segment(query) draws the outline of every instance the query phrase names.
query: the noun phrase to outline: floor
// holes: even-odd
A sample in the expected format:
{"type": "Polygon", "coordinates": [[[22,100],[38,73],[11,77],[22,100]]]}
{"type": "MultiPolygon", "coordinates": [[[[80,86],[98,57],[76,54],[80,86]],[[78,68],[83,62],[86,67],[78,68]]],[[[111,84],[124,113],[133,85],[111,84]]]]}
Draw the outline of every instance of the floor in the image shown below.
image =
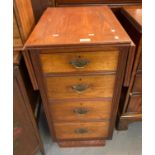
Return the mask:
{"type": "MultiPolygon", "coordinates": [[[[106,141],[106,146],[104,147],[89,147],[69,148],[59,148],[57,144],[52,142],[48,129],[47,123],[45,117],[42,112],[40,119],[41,117],[39,125],[40,127],[41,137],[44,144],[45,152],[46,155],[141,155],[142,153],[142,123],[132,123],[127,131],[114,131],[113,139],[108,141],[106,141]]],[[[39,153],[36,155],[40,155],[39,153]]]]}

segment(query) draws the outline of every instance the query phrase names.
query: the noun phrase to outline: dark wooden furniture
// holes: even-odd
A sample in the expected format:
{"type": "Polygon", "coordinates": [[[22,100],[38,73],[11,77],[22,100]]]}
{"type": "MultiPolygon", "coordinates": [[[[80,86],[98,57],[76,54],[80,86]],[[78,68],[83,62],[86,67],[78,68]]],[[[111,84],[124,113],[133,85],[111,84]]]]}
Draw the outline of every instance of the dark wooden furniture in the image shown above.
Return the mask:
{"type": "Polygon", "coordinates": [[[126,92],[124,95],[122,92],[122,99],[120,104],[119,113],[118,119],[117,128],[121,130],[124,130],[128,128],[128,124],[136,121],[140,121],[142,118],[142,11],[141,6],[131,6],[129,7],[123,7],[118,17],[118,18],[136,45],[136,51],[134,55],[132,57],[133,61],[134,62],[129,65],[133,67],[132,68],[129,85],[125,85],[126,92]]]}
{"type": "Polygon", "coordinates": [[[113,132],[121,90],[126,64],[128,54],[133,47],[130,39],[115,17],[111,10],[105,6],[93,6],[91,7],[68,7],[48,8],[44,13],[25,44],[26,49],[28,50],[34,67],[40,92],[43,100],[43,105],[53,139],[58,142],[59,145],[64,147],[69,146],[77,146],[104,145],[106,139],[111,139],[113,132]]]}
{"type": "Polygon", "coordinates": [[[16,155],[35,155],[38,150],[39,150],[44,154],[43,146],[40,138],[35,119],[33,107],[34,103],[32,102],[37,102],[37,97],[32,88],[30,81],[28,81],[28,78],[24,69],[23,62],[21,59],[21,55],[19,51],[14,51],[13,60],[14,65],[13,66],[13,117],[13,154],[16,155]]]}
{"type": "Polygon", "coordinates": [[[27,66],[31,81],[34,89],[37,90],[38,88],[37,82],[36,79],[34,72],[33,66],[32,65],[28,54],[27,51],[23,51],[24,47],[24,44],[28,37],[35,25],[35,21],[33,12],[32,7],[31,0],[14,0],[13,6],[14,4],[13,13],[13,47],[15,51],[19,50],[24,52],[23,53],[24,57],[26,57],[26,62],[25,62],[27,66]]]}
{"type": "MultiPolygon", "coordinates": [[[[103,5],[116,6],[114,7],[118,6],[127,5],[131,5],[132,3],[132,5],[141,3],[143,1],[139,0],[55,0],[55,5],[58,6],[62,6],[77,5],[94,5],[101,4],[103,5]]],[[[50,0],[52,1],[54,0],[50,0]]]]}
{"type": "Polygon", "coordinates": [[[37,23],[41,16],[43,12],[44,12],[46,8],[50,6],[54,6],[54,0],[31,0],[33,11],[36,23],[37,23]]]}
{"type": "Polygon", "coordinates": [[[32,66],[30,62],[30,59],[26,51],[23,51],[24,48],[24,44],[26,40],[31,32],[33,27],[34,27],[35,23],[33,12],[30,0],[14,0],[13,23],[13,50],[14,48],[13,57],[13,112],[13,132],[14,142],[13,140],[14,148],[14,155],[30,155],[34,154],[35,155],[37,151],[41,150],[40,151],[44,154],[43,145],[42,145],[38,130],[36,121],[37,117],[36,112],[36,108],[39,103],[39,94],[32,89],[37,87],[37,83],[36,83],[34,74],[32,66]],[[30,81],[25,64],[25,63],[22,57],[22,51],[24,55],[27,59],[26,58],[26,63],[29,64],[29,71],[31,79],[30,81]],[[33,87],[32,88],[31,84],[31,80],[33,85],[33,87]]]}

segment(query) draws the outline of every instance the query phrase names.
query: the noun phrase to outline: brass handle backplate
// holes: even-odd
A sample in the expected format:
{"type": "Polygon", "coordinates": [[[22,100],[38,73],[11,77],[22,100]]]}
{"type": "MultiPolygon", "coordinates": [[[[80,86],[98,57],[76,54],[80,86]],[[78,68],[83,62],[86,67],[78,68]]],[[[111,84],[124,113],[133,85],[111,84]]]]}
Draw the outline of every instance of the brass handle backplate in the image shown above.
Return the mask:
{"type": "Polygon", "coordinates": [[[74,113],[82,115],[88,113],[88,110],[84,108],[77,108],[73,110],[74,113]]]}
{"type": "Polygon", "coordinates": [[[79,93],[81,93],[88,89],[90,87],[88,85],[82,84],[78,84],[73,86],[72,85],[72,89],[79,93]]]}
{"type": "Polygon", "coordinates": [[[76,129],[75,132],[77,134],[83,134],[88,133],[88,130],[84,128],[78,128],[80,129],[76,129]]]}
{"type": "Polygon", "coordinates": [[[73,67],[78,68],[83,68],[89,64],[91,62],[89,60],[85,59],[73,59],[75,60],[71,60],[70,63],[73,67]]]}

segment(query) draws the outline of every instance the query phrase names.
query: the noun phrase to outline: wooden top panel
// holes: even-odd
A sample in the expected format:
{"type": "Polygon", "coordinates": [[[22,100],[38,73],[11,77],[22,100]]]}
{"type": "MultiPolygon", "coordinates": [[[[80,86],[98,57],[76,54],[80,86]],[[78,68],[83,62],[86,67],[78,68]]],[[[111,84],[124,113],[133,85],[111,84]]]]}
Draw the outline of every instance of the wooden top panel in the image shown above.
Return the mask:
{"type": "Polygon", "coordinates": [[[123,7],[122,11],[127,18],[135,25],[137,29],[141,31],[142,27],[142,6],[141,5],[139,6],[129,6],[123,7]]]}
{"type": "Polygon", "coordinates": [[[87,6],[85,7],[67,7],[49,8],[44,12],[40,20],[31,34],[27,42],[26,43],[26,47],[35,47],[63,45],[70,45],[93,44],[107,44],[126,43],[130,43],[131,41],[127,34],[118,21],[110,9],[106,6],[87,6]]]}

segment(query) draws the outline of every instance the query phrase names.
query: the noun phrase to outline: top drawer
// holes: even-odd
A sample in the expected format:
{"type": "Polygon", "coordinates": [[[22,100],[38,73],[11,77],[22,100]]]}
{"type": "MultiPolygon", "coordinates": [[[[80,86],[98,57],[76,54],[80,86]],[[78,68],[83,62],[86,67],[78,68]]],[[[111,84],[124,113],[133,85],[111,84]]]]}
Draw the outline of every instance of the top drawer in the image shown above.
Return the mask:
{"type": "Polygon", "coordinates": [[[117,70],[117,66],[119,54],[119,51],[106,51],[102,52],[83,52],[65,53],[40,54],[40,58],[42,66],[43,72],[44,73],[46,74],[51,73],[57,73],[72,72],[91,71],[115,71],[117,70]]]}

